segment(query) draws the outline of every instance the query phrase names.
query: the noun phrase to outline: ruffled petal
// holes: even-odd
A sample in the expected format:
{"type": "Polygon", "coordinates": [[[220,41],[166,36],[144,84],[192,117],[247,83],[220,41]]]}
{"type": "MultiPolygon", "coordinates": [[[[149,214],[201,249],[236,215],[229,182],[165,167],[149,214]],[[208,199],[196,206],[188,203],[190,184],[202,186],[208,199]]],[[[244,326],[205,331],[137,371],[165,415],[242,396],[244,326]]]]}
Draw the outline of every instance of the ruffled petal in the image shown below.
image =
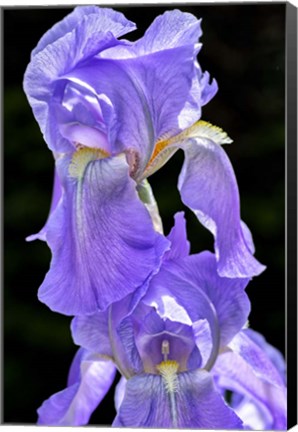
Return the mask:
{"type": "Polygon", "coordinates": [[[135,24],[127,20],[122,13],[114,11],[113,9],[105,8],[101,8],[94,6],[80,6],[77,7],[61,21],[56,24],[42,36],[36,47],[32,52],[32,57],[36,55],[40,51],[41,51],[48,45],[53,43],[58,39],[75,29],[84,18],[94,14],[100,22],[100,31],[105,32],[110,32],[117,38],[135,29],[136,28],[135,24]]]}
{"type": "Polygon", "coordinates": [[[92,354],[80,348],[74,360],[75,365],[69,379],[69,387],[55,394],[45,401],[38,410],[38,425],[74,426],[78,426],[87,424],[92,413],[106,394],[110,387],[115,377],[116,369],[112,362],[99,360],[92,354]],[[77,367],[80,360],[80,368],[77,367]]]}
{"type": "Polygon", "coordinates": [[[155,19],[145,33],[145,35],[135,43],[134,50],[138,52],[139,55],[147,54],[168,49],[186,45],[195,45],[202,34],[201,25],[201,20],[198,20],[193,14],[182,12],[177,9],[171,11],[167,11],[155,19]]]}
{"type": "Polygon", "coordinates": [[[91,7],[77,9],[63,21],[59,23],[46,33],[39,43],[33,54],[24,76],[24,89],[46,142],[51,150],[63,152],[71,150],[71,144],[60,133],[56,122],[55,111],[52,106],[54,102],[62,103],[66,80],[57,82],[66,72],[76,67],[80,62],[85,61],[107,48],[122,43],[115,38],[135,29],[135,25],[125,19],[123,15],[110,9],[91,7]]]}
{"type": "Polygon", "coordinates": [[[133,58],[147,55],[158,52],[177,48],[185,46],[191,46],[196,55],[201,47],[198,40],[202,34],[201,25],[201,18],[199,21],[194,15],[177,10],[167,11],[155,19],[142,37],[130,46],[119,46],[108,49],[100,55],[102,58],[121,59],[133,58]]]}
{"type": "MultiPolygon", "coordinates": [[[[176,10],[171,11],[167,11],[155,19],[142,38],[136,41],[131,47],[119,46],[109,49],[102,53],[102,57],[118,59],[131,58],[147,55],[165,50],[175,50],[175,48],[186,46],[192,46],[194,53],[194,60],[196,55],[201,47],[198,41],[202,34],[201,23],[194,15],[176,10]]],[[[200,116],[200,107],[210,101],[217,91],[218,87],[214,79],[209,85],[209,80],[210,76],[207,71],[203,74],[200,67],[195,60],[194,65],[196,69],[196,73],[193,77],[188,99],[178,117],[179,126],[182,130],[188,127],[196,121],[200,116]]],[[[174,51],[172,55],[176,55],[174,51]]]]}
{"type": "Polygon", "coordinates": [[[182,146],[185,152],[185,161],[179,179],[178,185],[183,203],[193,210],[199,220],[215,236],[215,250],[218,263],[218,274],[223,277],[251,277],[259,274],[265,269],[253,256],[242,229],[240,214],[239,194],[236,180],[232,166],[226,154],[221,146],[209,139],[197,139],[188,139],[182,146]]]}
{"type": "Polygon", "coordinates": [[[52,199],[48,218],[46,223],[44,227],[36,234],[31,235],[26,238],[27,241],[32,241],[38,239],[43,241],[47,241],[47,234],[48,224],[52,213],[53,213],[57,206],[62,196],[62,189],[60,180],[57,172],[55,168],[54,179],[54,183],[53,188],[52,199]]]}
{"type": "Polygon", "coordinates": [[[62,202],[58,205],[48,224],[47,240],[53,255],[50,268],[39,290],[39,299],[55,311],[69,315],[91,314],[97,311],[106,309],[108,305],[124,297],[142,285],[151,274],[158,270],[163,255],[168,246],[168,241],[159,234],[154,231],[149,214],[139,199],[135,189],[135,183],[129,176],[127,163],[123,155],[114,158],[98,160],[92,150],[85,149],[71,163],[67,157],[59,159],[57,164],[65,191],[62,202]],[[134,272],[133,262],[138,264],[134,272]]]}
{"type": "Polygon", "coordinates": [[[179,212],[175,214],[174,219],[175,221],[174,226],[171,230],[167,238],[171,243],[171,247],[169,251],[165,255],[165,259],[172,260],[176,260],[184,257],[189,255],[190,249],[190,244],[187,239],[186,226],[186,221],[184,216],[184,212],[179,212]]]}
{"type": "Polygon", "coordinates": [[[283,379],[265,352],[256,344],[252,341],[244,330],[235,337],[229,345],[229,349],[225,350],[218,358],[212,372],[216,376],[216,380],[219,387],[231,390],[243,396],[259,408],[263,412],[266,419],[266,429],[286,429],[287,425],[286,420],[286,389],[283,382],[283,379]],[[268,415],[271,420],[268,425],[268,415]]]}
{"type": "Polygon", "coordinates": [[[217,265],[215,257],[211,252],[206,251],[199,254],[189,256],[183,259],[178,260],[167,265],[172,273],[189,282],[203,291],[215,308],[218,320],[220,331],[220,345],[222,347],[229,343],[234,336],[243,328],[248,318],[250,311],[250,303],[247,295],[244,290],[249,282],[249,278],[231,278],[219,277],[217,270],[217,265]]]}
{"type": "Polygon", "coordinates": [[[207,71],[203,73],[201,70],[200,66],[198,66],[198,78],[200,86],[201,92],[200,99],[201,97],[201,105],[203,106],[205,105],[214,97],[218,90],[218,86],[216,81],[214,78],[210,83],[210,75],[207,71]]]}
{"type": "Polygon", "coordinates": [[[241,429],[242,423],[235,413],[226,405],[221,396],[215,389],[210,374],[205,371],[199,370],[195,372],[188,372],[177,374],[175,378],[175,391],[167,390],[161,375],[145,374],[133,377],[127,381],[124,398],[117,415],[113,423],[114,427],[160,427],[171,428],[175,427],[182,428],[225,429],[241,429]]]}

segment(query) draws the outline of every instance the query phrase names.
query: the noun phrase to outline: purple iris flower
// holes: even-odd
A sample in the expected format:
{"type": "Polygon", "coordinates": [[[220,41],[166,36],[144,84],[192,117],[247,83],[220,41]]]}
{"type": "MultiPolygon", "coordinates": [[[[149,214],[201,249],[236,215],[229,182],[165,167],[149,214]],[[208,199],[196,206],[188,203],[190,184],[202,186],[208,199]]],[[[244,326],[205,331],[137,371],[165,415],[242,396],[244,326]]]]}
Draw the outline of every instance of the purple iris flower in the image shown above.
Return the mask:
{"type": "Polygon", "coordinates": [[[261,403],[278,416],[278,425],[285,424],[285,405],[284,384],[269,355],[248,337],[243,329],[249,315],[250,304],[244,289],[250,280],[243,278],[223,278],[218,276],[215,256],[209,252],[189,256],[189,246],[185,234],[185,223],[182,212],[175,216],[175,225],[168,237],[172,246],[165,256],[159,272],[151,280],[147,289],[130,295],[109,307],[106,311],[87,316],[75,317],[72,322],[72,333],[75,343],[80,346],[70,369],[67,388],[56,394],[44,402],[38,411],[39,416],[38,423],[48,425],[83,425],[88,423],[91,414],[103,398],[114,380],[116,367],[122,375],[115,392],[115,403],[117,414],[112,426],[223,429],[242,429],[242,420],[223,398],[223,389],[233,373],[236,390],[261,403]],[[254,379],[247,381],[247,370],[254,379]],[[232,365],[228,371],[229,359],[232,365]]]}
{"type": "Polygon", "coordinates": [[[218,272],[221,276],[246,278],[259,274],[264,268],[253,256],[246,228],[240,219],[239,193],[232,166],[221,145],[232,141],[220,130],[200,120],[201,109],[216,93],[218,84],[213,80],[210,84],[208,72],[203,73],[196,59],[201,45],[198,40],[202,33],[200,23],[193,15],[175,10],[164,13],[155,20],[142,38],[132,43],[119,37],[135,29],[135,25],[118,12],[109,9],[90,6],[77,8],[43,36],[34,50],[24,78],[24,88],[47,145],[53,152],[56,162],[56,184],[51,212],[46,225],[39,234],[29,237],[46,240],[52,251],[51,267],[39,291],[39,299],[55,311],[70,315],[78,315],[106,309],[110,304],[133,292],[157,272],[169,243],[155,231],[147,210],[138,195],[137,189],[142,187],[144,180],[158,169],[180,148],[185,152],[185,159],[178,185],[183,202],[194,211],[200,221],[215,236],[215,248],[218,272]]]}

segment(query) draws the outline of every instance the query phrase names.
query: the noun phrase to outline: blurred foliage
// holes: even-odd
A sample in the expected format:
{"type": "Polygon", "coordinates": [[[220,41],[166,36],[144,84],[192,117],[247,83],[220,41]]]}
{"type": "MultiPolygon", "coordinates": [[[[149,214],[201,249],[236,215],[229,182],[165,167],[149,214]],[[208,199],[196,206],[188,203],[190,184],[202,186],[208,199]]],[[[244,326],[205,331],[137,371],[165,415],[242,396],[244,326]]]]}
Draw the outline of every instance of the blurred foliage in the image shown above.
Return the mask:
{"type": "MultiPolygon", "coordinates": [[[[225,147],[234,167],[240,189],[242,218],[252,230],[256,248],[256,256],[268,269],[249,284],[248,291],[252,304],[250,326],[264,334],[268,341],[284,352],[285,337],[284,310],[285,286],[285,182],[285,4],[263,4],[168,6],[135,6],[115,7],[138,25],[138,30],[127,37],[132,40],[140,37],[155,17],[164,11],[175,7],[203,18],[203,47],[199,55],[200,65],[218,80],[219,88],[218,94],[203,110],[203,119],[222,127],[234,140],[233,144],[225,147]]],[[[35,423],[36,410],[45,399],[65,386],[70,363],[76,349],[72,342],[69,329],[70,318],[52,312],[37,300],[36,292],[49,267],[50,253],[47,245],[42,242],[25,243],[25,237],[38,231],[46,220],[50,204],[53,170],[53,159],[44,142],[22,89],[23,75],[32,50],[44,32],[68,13],[71,9],[41,7],[37,8],[5,8],[4,15],[4,228],[4,419],[6,423],[35,423]]],[[[167,165],[150,179],[162,216],[166,234],[171,229],[174,212],[184,210],[187,218],[189,238],[194,252],[213,248],[213,238],[198,222],[193,214],[182,205],[176,185],[183,158],[178,152],[167,165]]],[[[113,406],[113,394],[111,391],[91,418],[93,423],[110,424],[115,413],[113,406]]]]}

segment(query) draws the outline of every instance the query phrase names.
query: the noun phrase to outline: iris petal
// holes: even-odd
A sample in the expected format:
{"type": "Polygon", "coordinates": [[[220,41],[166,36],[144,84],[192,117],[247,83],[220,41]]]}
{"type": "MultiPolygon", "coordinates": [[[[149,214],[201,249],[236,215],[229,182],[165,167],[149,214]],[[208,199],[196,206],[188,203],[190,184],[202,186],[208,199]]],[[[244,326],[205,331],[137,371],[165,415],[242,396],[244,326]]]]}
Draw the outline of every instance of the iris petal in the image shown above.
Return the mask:
{"type": "Polygon", "coordinates": [[[187,239],[186,226],[186,221],[184,216],[184,212],[177,212],[174,217],[175,221],[174,226],[167,237],[171,242],[171,247],[169,251],[165,255],[166,259],[176,260],[184,257],[189,255],[190,249],[190,244],[187,239]]]}
{"type": "Polygon", "coordinates": [[[258,406],[264,409],[272,415],[272,423],[268,425],[268,429],[286,429],[286,389],[284,385],[284,381],[266,353],[256,344],[250,339],[245,329],[235,337],[229,345],[230,350],[228,350],[219,356],[213,369],[212,372],[217,378],[218,386],[234,391],[246,397],[258,406]]]}
{"type": "Polygon", "coordinates": [[[252,255],[245,239],[241,226],[240,214],[239,193],[234,173],[230,162],[224,151],[220,146],[209,140],[198,140],[191,140],[184,148],[185,152],[185,161],[179,179],[178,185],[183,202],[192,209],[202,224],[211,231],[215,238],[215,249],[218,262],[218,271],[220,276],[231,277],[251,277],[259,274],[265,269],[252,255]]]}
{"type": "Polygon", "coordinates": [[[275,367],[279,372],[282,379],[285,384],[286,381],[286,365],[285,360],[281,352],[267,342],[263,335],[255,331],[250,328],[244,330],[244,332],[249,338],[265,352],[275,367]]]}
{"type": "MultiPolygon", "coordinates": [[[[203,74],[195,59],[201,45],[198,40],[202,34],[201,23],[194,15],[176,10],[172,10],[164,13],[156,18],[147,30],[142,38],[138,40],[130,47],[120,46],[111,48],[101,54],[104,58],[125,59],[138,57],[160,52],[167,50],[171,50],[173,58],[178,55],[176,48],[190,46],[192,47],[194,72],[190,76],[192,80],[188,95],[182,110],[177,114],[179,128],[182,130],[188,127],[200,118],[201,114],[201,106],[207,103],[213,97],[217,90],[217,85],[214,79],[210,85],[206,82],[210,79],[208,73],[203,74]]],[[[169,128],[163,132],[168,132],[172,135],[175,131],[169,128]]],[[[177,100],[173,97],[168,101],[174,104],[177,100]]],[[[181,79],[176,79],[181,83],[181,79]]],[[[159,133],[158,138],[161,138],[159,133]]]]}
{"type": "Polygon", "coordinates": [[[177,427],[181,428],[228,429],[241,429],[242,422],[236,415],[225,403],[220,395],[215,389],[210,374],[205,371],[198,370],[194,372],[177,373],[177,391],[171,393],[167,392],[161,376],[157,375],[145,374],[133,377],[127,381],[124,398],[117,415],[112,426],[121,427],[161,427],[170,428],[177,427]]]}
{"type": "Polygon", "coordinates": [[[116,369],[112,362],[106,361],[102,361],[95,356],[84,350],[80,349],[75,356],[70,376],[69,383],[67,388],[55,394],[45,401],[38,410],[38,425],[73,426],[78,426],[87,424],[92,413],[101,401],[109,389],[115,377],[116,369]]]}
{"type": "MultiPolygon", "coordinates": [[[[192,46],[193,54],[193,63],[196,70],[192,77],[192,81],[188,96],[183,108],[178,115],[178,126],[182,130],[188,127],[200,118],[201,112],[201,106],[207,103],[215,94],[217,90],[217,84],[214,79],[209,85],[209,75],[207,72],[203,74],[195,59],[201,45],[198,40],[202,34],[201,23],[195,16],[189,13],[184,13],[178,10],[167,11],[155,19],[142,38],[137,41],[130,47],[120,46],[109,49],[101,54],[104,58],[124,59],[138,57],[166,50],[172,50],[172,56],[176,56],[175,49],[179,47],[188,46],[192,46]]],[[[168,128],[167,132],[173,133],[175,131],[168,128]]],[[[171,98],[171,103],[175,102],[175,98],[171,98]]]]}
{"type": "Polygon", "coordinates": [[[189,256],[176,262],[168,263],[168,269],[174,274],[185,280],[189,280],[192,285],[204,291],[210,302],[214,305],[217,315],[220,332],[221,348],[229,343],[234,336],[243,328],[248,318],[250,310],[250,303],[247,295],[245,289],[249,282],[249,278],[230,278],[220,277],[217,272],[217,265],[215,257],[211,252],[206,251],[199,254],[189,256]]]}
{"type": "Polygon", "coordinates": [[[88,164],[84,157],[89,157],[86,153],[70,165],[67,157],[58,160],[57,164],[64,182],[63,186],[65,190],[63,200],[52,214],[48,225],[47,240],[53,255],[49,272],[39,290],[39,299],[54,310],[69,315],[80,315],[106,309],[110,303],[119,300],[137,289],[160,265],[161,258],[168,247],[168,241],[154,231],[149,214],[138,198],[135,188],[135,183],[129,176],[127,163],[123,155],[111,159],[91,160],[88,164]],[[133,270],[132,263],[138,263],[137,270],[133,270]]]}
{"type": "Polygon", "coordinates": [[[175,136],[157,142],[152,156],[142,176],[147,177],[164,165],[174,152],[181,148],[185,154],[185,160],[179,177],[178,186],[182,201],[195,213],[199,220],[215,237],[215,250],[218,263],[218,272],[221,277],[242,278],[251,277],[259,274],[266,268],[253,257],[254,248],[250,231],[240,218],[240,204],[238,186],[232,166],[221,144],[231,143],[233,141],[221,129],[203,121],[199,121],[186,130],[175,136]]]}
{"type": "Polygon", "coordinates": [[[135,25],[127,20],[122,14],[106,8],[85,7],[77,9],[64,20],[55,26],[45,34],[34,51],[24,77],[24,88],[33,112],[48,145],[51,150],[60,152],[71,151],[72,147],[68,140],[61,136],[57,123],[53,103],[62,101],[66,80],[56,82],[59,78],[71,69],[75,68],[79,63],[92,57],[107,48],[122,43],[115,38],[135,29],[135,25]]]}
{"type": "Polygon", "coordinates": [[[86,315],[75,317],[72,321],[71,325],[72,335],[74,342],[78,345],[92,352],[95,352],[112,358],[113,356],[110,339],[109,339],[108,316],[108,312],[106,311],[104,312],[99,312],[95,314],[91,315],[86,315]]]}
{"type": "Polygon", "coordinates": [[[75,343],[90,351],[98,353],[102,356],[107,356],[113,359],[122,375],[128,377],[143,370],[142,364],[134,341],[134,329],[130,321],[130,316],[139,302],[147,288],[147,283],[134,292],[123,299],[110,305],[108,310],[89,315],[78,316],[73,319],[71,327],[73,339],[75,343]]]}
{"type": "Polygon", "coordinates": [[[47,45],[51,44],[63,36],[67,33],[72,31],[86,17],[94,14],[98,19],[101,31],[111,32],[115,37],[119,37],[135,29],[135,24],[127,20],[122,13],[113,10],[108,8],[99,8],[95,6],[85,6],[83,7],[77,7],[61,21],[56,24],[49,30],[45,33],[38,43],[36,47],[32,52],[32,56],[34,56],[40,51],[46,48],[47,45]]]}
{"type": "Polygon", "coordinates": [[[210,78],[210,74],[207,71],[203,74],[200,67],[198,67],[198,77],[201,89],[201,102],[202,106],[206,105],[214,96],[217,92],[218,91],[218,87],[217,83],[215,79],[214,78],[210,84],[209,82],[210,78]]]}
{"type": "Polygon", "coordinates": [[[136,42],[136,50],[140,54],[144,53],[148,54],[149,53],[177,47],[185,45],[196,44],[202,34],[201,25],[201,20],[198,20],[193,14],[182,12],[179,10],[174,10],[172,11],[168,11],[156,18],[145,33],[143,37],[136,42]]]}
{"type": "Polygon", "coordinates": [[[123,299],[110,305],[109,310],[109,333],[112,346],[113,355],[117,364],[118,368],[122,375],[128,378],[137,373],[142,371],[143,367],[135,342],[135,337],[134,327],[131,322],[131,316],[139,304],[141,299],[147,290],[151,275],[146,282],[138,289],[133,293],[127,296],[123,299]]]}

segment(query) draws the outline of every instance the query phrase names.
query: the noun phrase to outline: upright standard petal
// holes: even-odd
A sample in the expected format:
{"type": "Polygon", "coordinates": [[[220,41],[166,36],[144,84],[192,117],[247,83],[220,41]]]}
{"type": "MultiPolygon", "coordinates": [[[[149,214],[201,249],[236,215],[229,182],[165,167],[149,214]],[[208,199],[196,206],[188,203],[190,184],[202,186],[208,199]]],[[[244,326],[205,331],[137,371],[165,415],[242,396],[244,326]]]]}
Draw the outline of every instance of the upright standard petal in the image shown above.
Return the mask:
{"type": "Polygon", "coordinates": [[[43,50],[47,45],[51,44],[76,28],[87,16],[94,15],[98,21],[96,31],[110,32],[117,38],[135,29],[136,28],[135,24],[126,19],[122,13],[108,8],[100,8],[96,6],[78,6],[61,21],[56,24],[42,36],[36,47],[32,52],[32,57],[36,55],[38,52],[43,50]]]}
{"type": "Polygon", "coordinates": [[[200,104],[193,99],[190,93],[193,78],[196,73],[194,66],[194,51],[192,45],[188,45],[133,58],[114,60],[100,58],[94,59],[64,75],[64,78],[76,82],[87,83],[98,94],[104,93],[110,100],[114,108],[114,121],[108,126],[116,131],[113,144],[111,143],[113,154],[126,150],[134,151],[136,160],[135,169],[132,174],[136,179],[140,178],[153,152],[156,141],[165,134],[176,134],[181,131],[178,117],[188,101],[192,100],[192,107],[195,117],[192,121],[198,120],[200,113],[200,104]]]}
{"type": "Polygon", "coordinates": [[[50,426],[52,425],[59,426],[79,426],[87,424],[92,413],[107,393],[115,377],[116,371],[115,367],[111,361],[102,361],[99,356],[92,354],[85,350],[79,349],[75,357],[70,372],[68,387],[52,396],[42,404],[38,411],[38,424],[50,426]]]}
{"type": "Polygon", "coordinates": [[[220,277],[217,272],[217,265],[215,257],[211,252],[205,251],[167,264],[169,271],[183,279],[189,281],[192,286],[196,286],[203,291],[215,308],[218,320],[220,331],[220,345],[223,347],[228,344],[231,340],[244,326],[248,318],[250,311],[250,302],[245,290],[246,287],[249,282],[249,278],[230,278],[220,277]]]}
{"type": "Polygon", "coordinates": [[[39,290],[39,299],[55,311],[69,315],[91,314],[99,310],[105,310],[111,303],[121,299],[138,288],[153,273],[159,268],[162,256],[168,247],[168,241],[159,234],[154,231],[150,217],[146,209],[139,199],[135,189],[135,182],[129,177],[127,164],[124,154],[114,158],[100,159],[97,151],[82,148],[73,158],[71,162],[67,156],[57,160],[57,166],[62,178],[65,191],[63,198],[52,215],[48,224],[47,240],[53,255],[49,272],[39,290]],[[136,269],[134,263],[139,263],[136,269]]]}
{"type": "MultiPolygon", "coordinates": [[[[176,10],[172,11],[167,11],[163,14],[157,17],[146,31],[144,36],[135,42],[131,47],[121,46],[109,49],[102,53],[100,57],[119,59],[132,58],[151,54],[167,50],[172,50],[172,55],[176,56],[175,48],[191,46],[194,54],[193,63],[195,68],[195,72],[192,77],[192,83],[188,97],[183,108],[178,116],[178,124],[181,129],[187,128],[200,118],[201,106],[206,104],[215,94],[218,88],[215,79],[209,85],[209,80],[210,76],[208,72],[202,73],[201,68],[195,60],[201,46],[198,41],[202,34],[201,23],[194,15],[176,10]]],[[[171,136],[174,131],[169,129],[171,136]]]]}
{"type": "Polygon", "coordinates": [[[167,11],[156,18],[145,33],[145,35],[135,43],[135,50],[140,54],[146,54],[187,45],[194,45],[198,43],[198,40],[202,34],[201,25],[201,20],[198,20],[193,14],[182,12],[178,9],[171,11],[167,11]]]}
{"type": "Polygon", "coordinates": [[[174,217],[175,223],[168,236],[167,237],[171,243],[171,247],[169,251],[165,255],[165,259],[176,260],[182,258],[189,255],[190,249],[190,244],[187,239],[186,226],[186,221],[184,216],[184,212],[177,212],[174,217]]]}
{"type": "Polygon", "coordinates": [[[194,51],[197,53],[201,45],[198,44],[198,40],[202,34],[201,25],[201,18],[199,21],[193,14],[182,12],[176,9],[177,10],[168,11],[157,17],[146,31],[143,37],[137,40],[133,45],[128,47],[126,46],[113,47],[100,54],[102,58],[121,59],[133,58],[185,46],[192,46],[194,51]]]}
{"type": "Polygon", "coordinates": [[[115,38],[135,29],[135,25],[127,20],[122,14],[109,9],[104,9],[93,7],[78,8],[63,21],[52,28],[41,40],[33,54],[24,76],[24,89],[36,119],[50,149],[54,151],[63,152],[71,150],[71,144],[61,134],[56,123],[55,111],[53,107],[53,103],[61,103],[62,101],[67,80],[61,80],[61,77],[74,68],[81,62],[86,61],[106,48],[122,43],[115,38]]]}
{"type": "Polygon", "coordinates": [[[242,429],[242,423],[235,413],[227,406],[221,396],[216,390],[213,384],[211,376],[208,372],[201,370],[190,372],[179,373],[172,377],[172,386],[165,385],[164,379],[161,375],[145,374],[133,377],[127,381],[124,397],[112,426],[121,427],[141,427],[184,428],[223,429],[242,429]]]}
{"type": "Polygon", "coordinates": [[[263,412],[266,419],[267,428],[272,429],[286,429],[287,425],[286,418],[286,389],[284,385],[284,380],[266,353],[255,343],[250,339],[244,330],[235,337],[231,342],[228,347],[218,358],[212,372],[216,378],[217,385],[221,388],[236,392],[244,397],[263,412]],[[268,415],[270,419],[270,423],[268,426],[268,415]]]}

